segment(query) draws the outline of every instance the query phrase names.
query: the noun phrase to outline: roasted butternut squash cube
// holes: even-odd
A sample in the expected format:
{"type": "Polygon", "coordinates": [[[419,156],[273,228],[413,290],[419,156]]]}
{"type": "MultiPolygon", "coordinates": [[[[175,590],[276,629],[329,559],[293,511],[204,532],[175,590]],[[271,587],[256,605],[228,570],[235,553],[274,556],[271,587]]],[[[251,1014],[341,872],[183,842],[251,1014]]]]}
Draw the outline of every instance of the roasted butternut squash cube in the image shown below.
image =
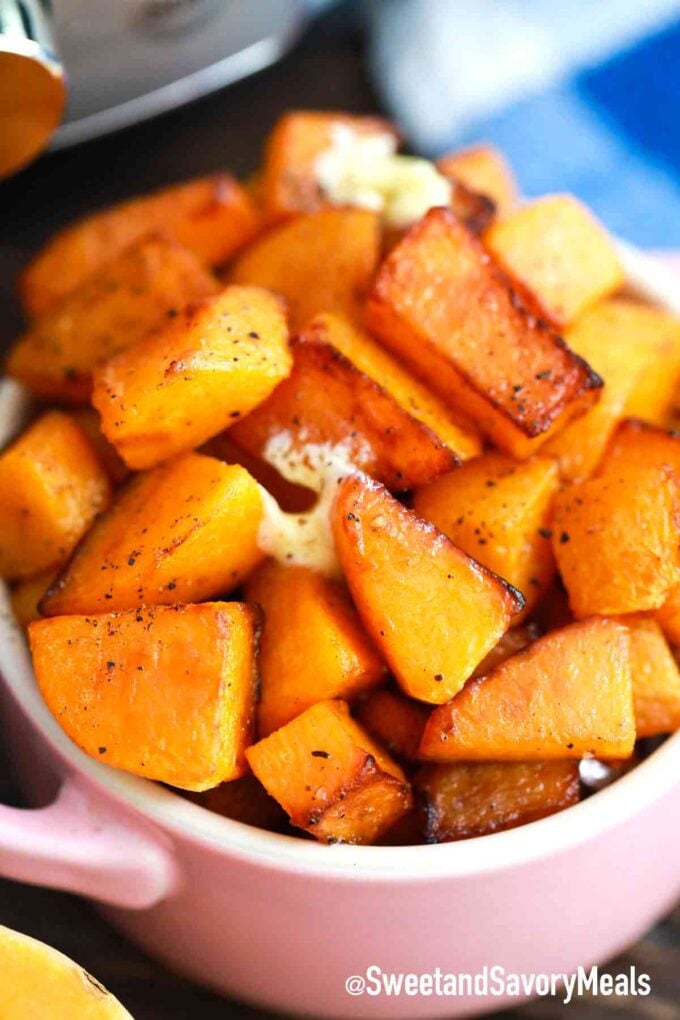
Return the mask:
{"type": "Polygon", "coordinates": [[[261,605],[265,619],[260,648],[259,664],[261,692],[257,715],[259,736],[265,737],[317,702],[334,698],[350,700],[384,680],[386,668],[364,632],[358,616],[346,592],[339,583],[305,567],[281,565],[270,559],[250,577],[246,587],[246,600],[261,605]]]}
{"type": "Polygon", "coordinates": [[[77,403],[88,402],[92,389],[92,371],[97,365],[140,340],[187,304],[215,293],[219,288],[216,280],[193,253],[168,237],[153,235],[142,239],[105,266],[38,319],[18,340],[10,352],[6,366],[7,373],[20,381],[32,392],[42,397],[77,403]]]}
{"type": "Polygon", "coordinates": [[[677,479],[667,468],[653,466],[645,467],[622,465],[606,474],[566,488],[555,498],[553,522],[553,546],[559,570],[568,592],[571,609],[577,617],[637,612],[661,608],[675,584],[680,582],[677,519],[677,479]]]}
{"type": "Polygon", "coordinates": [[[311,509],[317,501],[319,493],[309,488],[289,481],[272,465],[261,458],[246,451],[233,440],[230,429],[208,441],[199,451],[230,464],[239,464],[247,470],[257,482],[271,494],[284,512],[293,513],[305,512],[311,509]]]}
{"type": "Polygon", "coordinates": [[[423,766],[414,779],[415,787],[423,803],[426,820],[426,840],[432,844],[477,837],[513,828],[553,814],[578,802],[580,790],[578,764],[570,761],[548,761],[544,762],[488,762],[436,764],[423,766]]]}
{"type": "Polygon", "coordinates": [[[341,445],[354,465],[386,484],[390,489],[403,490],[432,479],[457,464],[456,455],[433,432],[400,406],[383,387],[362,372],[338,350],[328,344],[307,340],[304,335],[291,341],[294,363],[291,375],[281,383],[267,400],[230,429],[231,437],[250,454],[267,458],[268,444],[285,434],[294,450],[302,452],[307,444],[341,445]]]}
{"type": "Polygon", "coordinates": [[[289,828],[287,816],[281,807],[268,793],[251,772],[239,778],[202,792],[190,795],[189,799],[212,812],[248,825],[274,832],[283,832],[289,828]]]}
{"type": "Polygon", "coordinates": [[[206,265],[219,265],[254,237],[259,228],[259,216],[245,190],[231,177],[224,173],[174,185],[148,195],[128,200],[90,215],[54,235],[24,270],[19,283],[20,296],[27,315],[32,318],[44,313],[146,235],[158,231],[170,234],[182,245],[190,250],[206,265]]]}
{"type": "Polygon", "coordinates": [[[284,313],[277,298],[258,288],[228,287],[221,293],[184,310],[149,337],[100,366],[94,373],[93,403],[101,415],[103,433],[132,469],[149,468],[175,454],[200,445],[261,403],[289,373],[292,365],[284,313]]]}
{"type": "Polygon", "coordinates": [[[98,520],[78,548],[75,555],[41,602],[41,611],[49,616],[130,609],[139,606],[204,600],[229,591],[239,584],[264,557],[258,546],[258,530],[264,513],[259,486],[241,466],[225,464],[211,457],[190,452],[133,479],[120,493],[109,512],[98,520]]]}
{"type": "Polygon", "coordinates": [[[258,619],[255,609],[240,603],[143,607],[130,611],[87,616],[65,616],[31,623],[29,635],[36,677],[46,703],[68,736],[89,755],[114,767],[189,790],[204,790],[244,774],[244,748],[250,743],[255,700],[255,644],[258,619]]]}
{"type": "Polygon", "coordinates": [[[533,623],[526,625],[514,627],[503,634],[496,644],[483,659],[471,675],[471,680],[485,675],[497,666],[530,645],[540,634],[538,627],[533,623]]]}
{"type": "Polygon", "coordinates": [[[11,589],[10,598],[13,613],[17,621],[21,626],[26,627],[30,622],[41,617],[38,605],[48,589],[55,579],[55,572],[53,568],[39,574],[16,583],[11,589]]]}
{"type": "Polygon", "coordinates": [[[414,226],[384,261],[368,299],[366,317],[370,330],[458,412],[466,416],[504,451],[524,459],[550,434],[591,402],[602,380],[548,327],[527,312],[481,244],[448,209],[433,209],[414,226]]]}
{"type": "Polygon", "coordinates": [[[515,205],[519,197],[518,186],[511,169],[503,154],[492,145],[482,144],[455,151],[445,155],[437,160],[437,167],[444,175],[458,179],[468,188],[491,199],[499,213],[506,213],[515,205]]]}
{"type": "Polygon", "coordinates": [[[323,842],[374,843],[396,822],[408,813],[412,806],[410,787],[401,769],[350,716],[347,704],[342,701],[324,701],[312,706],[290,722],[247,750],[247,760],[256,777],[288,814],[293,825],[305,830],[323,842]]]}
{"type": "Polygon", "coordinates": [[[413,761],[417,760],[419,747],[429,712],[426,705],[408,698],[398,691],[387,689],[378,689],[358,704],[357,713],[358,720],[374,738],[392,754],[398,758],[413,761]]]}
{"type": "Polygon", "coordinates": [[[420,517],[431,522],[457,546],[522,592],[525,600],[525,615],[531,611],[551,584],[555,570],[549,529],[553,500],[559,486],[558,470],[554,461],[542,456],[520,463],[499,453],[488,453],[443,476],[415,493],[414,508],[420,517]]]}
{"type": "Polygon", "coordinates": [[[325,312],[336,313],[357,321],[360,317],[363,301],[380,258],[380,234],[378,214],[368,210],[353,208],[329,208],[312,214],[301,216],[272,230],[251,245],[235,263],[229,277],[231,283],[264,287],[284,297],[289,311],[291,328],[296,333],[318,314],[325,312]]]}
{"type": "Polygon", "coordinates": [[[544,636],[479,679],[471,681],[455,699],[431,712],[419,752],[425,758],[436,761],[535,761],[593,756],[617,759],[631,756],[635,740],[629,633],[625,626],[612,620],[596,618],[571,625],[544,636]]]}
{"type": "Polygon", "coordinates": [[[643,470],[648,467],[653,466],[668,468],[680,478],[680,432],[663,429],[644,421],[629,418],[621,422],[608,445],[599,473],[604,474],[615,472],[622,466],[643,470]]]}
{"type": "Polygon", "coordinates": [[[629,626],[631,641],[631,666],[636,730],[638,738],[655,736],[680,729],[680,671],[658,622],[653,619],[631,616],[621,618],[621,622],[629,626]]]}
{"type": "Polygon", "coordinates": [[[680,319],[660,309],[634,301],[619,299],[617,303],[617,338],[620,351],[625,353],[624,361],[630,359],[630,353],[642,345],[647,355],[643,371],[635,376],[635,384],[628,395],[624,415],[644,419],[661,427],[672,426],[677,410],[678,392],[680,388],[680,319]]]}
{"type": "Polygon", "coordinates": [[[673,586],[669,592],[667,597],[662,606],[656,610],[654,614],[668,640],[675,645],[680,645],[680,583],[673,586]]]}
{"type": "Polygon", "coordinates": [[[353,474],[341,481],[332,511],[332,524],[337,555],[361,619],[405,693],[422,701],[442,703],[458,692],[478,664],[508,628],[513,616],[524,606],[521,595],[450,542],[443,534],[400,504],[383,486],[363,476],[353,474]]]}
{"type": "Polygon", "coordinates": [[[326,201],[319,184],[315,163],[322,153],[346,137],[385,137],[396,146],[397,136],[389,122],[379,118],[328,111],[300,111],[287,113],[274,126],[267,143],[261,185],[261,197],[268,219],[277,219],[299,213],[313,212],[323,207],[326,201]]]}
{"type": "Polygon", "coordinates": [[[551,195],[526,204],[496,220],[485,234],[485,244],[510,275],[535,296],[548,320],[558,329],[570,324],[588,307],[618,290],[624,284],[624,272],[613,242],[589,210],[571,195],[551,195]]]}
{"type": "Polygon", "coordinates": [[[67,414],[54,411],[43,414],[0,455],[0,576],[10,579],[21,579],[59,566],[66,561],[75,546],[97,515],[107,507],[111,499],[111,487],[108,477],[84,433],[67,414]]]}
{"type": "Polygon", "coordinates": [[[112,445],[106,438],[101,430],[100,415],[90,406],[74,407],[69,413],[87,437],[106,472],[115,488],[128,479],[131,473],[128,467],[112,445]]]}

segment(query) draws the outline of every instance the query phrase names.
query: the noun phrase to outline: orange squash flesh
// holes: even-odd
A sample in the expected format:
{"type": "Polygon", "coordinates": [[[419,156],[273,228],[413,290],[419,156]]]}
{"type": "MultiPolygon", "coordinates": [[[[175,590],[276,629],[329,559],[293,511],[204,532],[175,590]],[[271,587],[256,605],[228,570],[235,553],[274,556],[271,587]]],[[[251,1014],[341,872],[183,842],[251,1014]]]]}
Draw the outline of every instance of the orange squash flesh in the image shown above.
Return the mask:
{"type": "Polygon", "coordinates": [[[602,381],[549,327],[529,315],[478,240],[447,209],[433,209],[411,229],[383,263],[367,303],[366,320],[370,330],[457,411],[465,415],[504,451],[523,459],[557,426],[589,402],[602,381]]]}
{"type": "Polygon", "coordinates": [[[491,199],[499,213],[508,212],[519,198],[519,190],[511,169],[502,153],[492,145],[478,145],[448,153],[438,159],[436,164],[439,171],[445,175],[458,179],[468,188],[491,199]]]}
{"type": "Polygon", "coordinates": [[[513,828],[560,811],[579,801],[579,775],[577,763],[566,761],[546,762],[528,762],[451,763],[422,766],[414,779],[414,785],[423,802],[426,816],[426,838],[428,842],[437,843],[467,839],[513,828]]]}
{"type": "Polygon", "coordinates": [[[248,749],[246,754],[249,765],[261,783],[286,811],[293,825],[306,830],[322,842],[374,843],[395,823],[409,812],[412,806],[410,787],[401,769],[350,716],[347,704],[341,701],[325,701],[318,703],[266,738],[248,749]]]}
{"type": "Polygon", "coordinates": [[[7,373],[20,381],[32,392],[46,398],[78,403],[88,402],[92,390],[92,371],[97,365],[140,340],[186,304],[215,293],[218,289],[217,281],[203,266],[196,256],[173,240],[159,234],[144,238],[102,269],[40,318],[16,343],[10,352],[6,366],[7,373]]]}
{"type": "Polygon", "coordinates": [[[73,558],[40,603],[40,610],[47,616],[129,609],[140,605],[198,601],[222,594],[238,585],[264,557],[256,542],[263,511],[259,486],[241,466],[225,464],[213,458],[191,452],[133,479],[117,498],[109,512],[98,520],[77,550],[73,558]]]}
{"type": "Polygon", "coordinates": [[[304,335],[291,342],[294,363],[291,375],[281,383],[266,401],[230,429],[231,437],[251,455],[264,455],[269,441],[283,434],[289,436],[293,447],[302,450],[307,443],[341,445],[354,465],[396,490],[403,490],[433,479],[458,463],[455,454],[427,427],[401,407],[388,392],[329,344],[306,340],[304,335]]]}
{"type": "Polygon", "coordinates": [[[407,698],[399,692],[386,689],[381,689],[373,692],[357,706],[357,719],[373,737],[392,754],[399,758],[414,762],[418,757],[418,751],[428,716],[428,708],[423,704],[407,698]]]}
{"type": "Polygon", "coordinates": [[[209,603],[143,608],[130,611],[89,616],[67,616],[32,622],[29,633],[35,671],[45,702],[70,738],[91,756],[126,771],[185,789],[201,791],[244,774],[244,749],[250,743],[255,699],[255,643],[258,618],[253,608],[237,603],[209,603]]]}
{"type": "Polygon", "coordinates": [[[172,455],[196,447],[218,433],[264,400],[291,370],[292,360],[288,346],[285,316],[277,298],[258,288],[230,287],[219,294],[181,312],[158,331],[99,367],[94,374],[93,404],[101,414],[103,432],[129,466],[135,469],[149,468],[172,455]]]}
{"type": "Polygon", "coordinates": [[[0,455],[0,576],[10,579],[22,579],[61,565],[68,557],[97,514],[107,507],[111,498],[111,486],[107,475],[85,435],[67,414],[53,410],[42,415],[0,455]]]}
{"type": "Polygon", "coordinates": [[[30,318],[43,314],[147,234],[159,231],[169,234],[207,265],[220,265],[259,231],[259,216],[245,190],[232,178],[224,173],[174,185],[151,194],[129,200],[92,214],[55,234],[25,269],[19,281],[19,290],[24,309],[30,318]]]}
{"type": "Polygon", "coordinates": [[[362,303],[379,260],[381,242],[378,215],[372,211],[350,207],[326,209],[296,218],[275,228],[251,245],[236,261],[229,274],[230,283],[263,287],[283,296],[289,311],[291,328],[296,333],[318,314],[328,312],[343,315],[352,320],[358,320],[361,314],[362,303]]]}
{"type": "Polygon", "coordinates": [[[611,615],[657,609],[663,605],[674,585],[680,581],[677,521],[677,481],[668,469],[654,466],[644,468],[623,464],[601,476],[567,488],[556,497],[553,518],[553,546],[560,573],[568,592],[571,609],[578,618],[595,614],[611,615]]]}
{"type": "Polygon", "coordinates": [[[672,732],[680,728],[680,671],[657,620],[635,617],[624,617],[620,620],[629,626],[631,642],[631,663],[636,731],[638,738],[649,737],[672,732]]]}
{"type": "Polygon", "coordinates": [[[668,640],[675,645],[680,645],[680,584],[676,584],[670,590],[662,606],[655,611],[654,615],[661,626],[668,640]]]}
{"type": "Polygon", "coordinates": [[[251,772],[241,777],[200,793],[192,794],[189,799],[210,811],[239,822],[269,831],[284,832],[288,827],[288,819],[282,808],[268,793],[251,772]]]}
{"type": "Polygon", "coordinates": [[[635,384],[628,396],[625,409],[625,416],[642,418],[663,428],[672,425],[677,409],[677,396],[680,385],[680,319],[654,307],[637,302],[618,300],[617,342],[621,353],[625,352],[624,361],[630,362],[630,353],[642,344],[647,356],[645,362],[644,371],[636,376],[635,384]]]}
{"type": "Polygon", "coordinates": [[[540,456],[519,464],[503,454],[488,453],[443,476],[415,493],[414,509],[421,518],[430,521],[463,551],[512,584],[524,596],[527,616],[549,587],[555,570],[549,530],[552,502],[560,483],[555,461],[540,456]]]}
{"type": "Polygon", "coordinates": [[[642,420],[629,418],[620,423],[609,444],[599,473],[604,474],[616,471],[620,466],[635,467],[641,470],[653,465],[670,469],[680,478],[680,433],[664,429],[642,420]]]}
{"type": "Polygon", "coordinates": [[[113,486],[117,487],[127,480],[131,473],[128,467],[101,431],[100,417],[93,407],[73,407],[69,412],[70,415],[87,437],[101,463],[109,477],[113,486]]]}
{"type": "Polygon", "coordinates": [[[246,600],[260,605],[264,612],[265,622],[261,641],[259,661],[261,692],[257,715],[259,737],[267,736],[315,703],[334,698],[351,699],[382,682],[387,669],[364,632],[357,614],[342,586],[333,580],[305,567],[282,565],[269,560],[253,574],[246,585],[246,600]]]}
{"type": "Polygon", "coordinates": [[[342,480],[331,514],[336,551],[351,593],[365,627],[384,656],[405,693],[420,700],[441,704],[459,691],[470,674],[508,628],[513,615],[524,606],[520,594],[453,545],[445,536],[402,506],[383,486],[363,476],[355,475],[342,480]]]}
{"type": "Polygon", "coordinates": [[[485,244],[508,273],[536,297],[545,316],[556,328],[561,329],[573,322],[586,308],[619,289],[624,283],[623,269],[613,242],[589,210],[571,195],[551,195],[523,205],[495,221],[484,236],[485,244]]]}
{"type": "Polygon", "coordinates": [[[26,627],[30,622],[41,617],[38,605],[55,579],[55,571],[51,569],[16,583],[11,590],[10,599],[13,613],[17,621],[21,626],[26,627]]]}
{"type": "Polygon", "coordinates": [[[630,637],[626,627],[612,620],[596,618],[567,626],[541,638],[481,678],[471,681],[456,698],[432,711],[420,746],[420,756],[433,761],[530,761],[590,757],[619,759],[629,757],[634,750],[635,730],[630,659],[630,637]]]}
{"type": "Polygon", "coordinates": [[[502,636],[480,663],[471,675],[471,679],[484,676],[496,667],[528,646],[539,637],[540,631],[535,624],[531,623],[527,625],[513,627],[502,636]]]}

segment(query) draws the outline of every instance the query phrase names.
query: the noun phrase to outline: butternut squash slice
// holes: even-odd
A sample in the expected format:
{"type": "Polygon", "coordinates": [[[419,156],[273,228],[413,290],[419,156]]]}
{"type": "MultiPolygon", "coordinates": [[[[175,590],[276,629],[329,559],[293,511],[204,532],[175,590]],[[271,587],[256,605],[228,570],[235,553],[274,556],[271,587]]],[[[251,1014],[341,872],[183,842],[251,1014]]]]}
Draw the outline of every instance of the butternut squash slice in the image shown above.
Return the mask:
{"type": "Polygon", "coordinates": [[[0,455],[0,576],[10,579],[22,579],[57,567],[64,563],[97,514],[107,508],[111,498],[111,487],[108,477],[87,438],[75,422],[66,413],[51,411],[43,414],[0,455]]]}
{"type": "Polygon", "coordinates": [[[491,199],[499,214],[507,213],[516,203],[519,196],[519,189],[511,169],[502,152],[490,144],[482,144],[454,151],[438,159],[436,165],[440,172],[460,180],[466,187],[491,199]]]}
{"type": "Polygon", "coordinates": [[[440,208],[431,211],[411,229],[383,263],[367,302],[366,321],[371,331],[458,412],[470,419],[501,449],[521,459],[529,455],[549,434],[591,403],[602,380],[547,326],[527,313],[503,274],[474,236],[448,210],[440,208]]]}
{"type": "Polygon", "coordinates": [[[246,600],[261,605],[265,617],[259,660],[261,691],[257,715],[259,736],[265,737],[317,702],[334,698],[350,699],[382,682],[387,669],[364,632],[358,616],[346,592],[340,584],[308,568],[282,565],[270,560],[265,563],[251,576],[246,586],[246,600]]]}
{"type": "Polygon", "coordinates": [[[373,692],[360,702],[357,709],[357,716],[359,721],[373,737],[392,754],[401,759],[416,761],[421,740],[428,717],[428,707],[421,703],[410,699],[399,692],[388,689],[381,689],[373,692]]]}
{"type": "Polygon", "coordinates": [[[405,693],[418,699],[439,704],[453,696],[509,626],[512,618],[523,606],[522,597],[510,585],[487,570],[455,546],[434,527],[403,507],[383,486],[361,475],[347,476],[339,486],[332,512],[332,523],[337,554],[362,621],[405,693]]]}
{"type": "Polygon", "coordinates": [[[244,468],[191,452],[134,478],[118,496],[110,511],[99,519],[78,548],[76,554],[39,604],[42,613],[48,616],[130,609],[137,606],[199,601],[225,593],[240,583],[263,558],[256,539],[264,511],[259,487],[244,468]]]}
{"type": "Polygon", "coordinates": [[[245,769],[244,750],[251,741],[255,702],[255,645],[259,614],[251,607],[237,603],[144,607],[129,611],[88,616],[66,616],[32,622],[28,630],[37,680],[46,703],[68,736],[86,753],[117,768],[184,789],[201,791],[242,775],[245,769]]]}
{"type": "Polygon", "coordinates": [[[220,265],[255,235],[260,227],[259,215],[245,190],[228,174],[217,174],[170,186],[148,195],[131,199],[89,215],[55,234],[27,266],[19,280],[19,291],[24,309],[30,318],[43,314],[144,236],[157,231],[171,234],[179,243],[190,250],[207,266],[220,265]]]}
{"type": "Polygon", "coordinates": [[[292,824],[307,831],[322,842],[374,843],[394,824],[408,813],[412,806],[411,789],[402,770],[350,716],[347,704],[342,701],[323,701],[309,708],[290,722],[247,750],[248,763],[258,779],[289,815],[292,824]]]}
{"type": "Polygon", "coordinates": [[[545,762],[488,762],[436,764],[423,766],[414,778],[415,788],[423,803],[426,819],[426,842],[437,843],[472,838],[520,826],[558,812],[578,802],[580,790],[578,764],[570,761],[549,761],[545,762]]]}
{"type": "Polygon", "coordinates": [[[100,413],[103,432],[129,466],[137,470],[152,467],[172,455],[196,447],[265,400],[292,368],[284,314],[277,297],[257,288],[232,287],[181,312],[153,334],[100,366],[94,373],[93,404],[100,413]]]}
{"type": "Polygon", "coordinates": [[[620,619],[629,626],[631,642],[631,663],[636,730],[638,738],[649,737],[672,732],[680,728],[680,671],[657,620],[630,616],[620,619]]]}
{"type": "Polygon", "coordinates": [[[635,739],[630,654],[630,636],[625,626],[612,620],[597,618],[573,624],[544,636],[479,679],[472,680],[456,698],[432,711],[421,743],[420,756],[433,761],[535,761],[591,757],[619,759],[632,755],[635,739]]]}

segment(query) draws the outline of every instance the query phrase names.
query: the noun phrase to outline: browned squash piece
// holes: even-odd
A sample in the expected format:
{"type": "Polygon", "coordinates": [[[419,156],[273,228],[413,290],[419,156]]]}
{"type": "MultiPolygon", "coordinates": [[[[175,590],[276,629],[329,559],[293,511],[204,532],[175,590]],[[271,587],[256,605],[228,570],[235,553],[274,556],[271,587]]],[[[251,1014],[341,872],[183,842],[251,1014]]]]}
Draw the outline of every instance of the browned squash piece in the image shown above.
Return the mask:
{"type": "Polygon", "coordinates": [[[630,362],[632,352],[636,352],[641,346],[645,349],[646,357],[644,371],[636,375],[635,384],[628,396],[625,409],[625,416],[642,418],[661,427],[670,426],[677,409],[678,392],[680,388],[680,319],[661,310],[635,301],[619,299],[616,303],[617,315],[611,326],[616,328],[617,345],[622,353],[624,362],[630,362]]]}
{"type": "Polygon", "coordinates": [[[569,486],[555,498],[553,523],[553,546],[559,570],[569,595],[570,608],[578,618],[595,614],[612,615],[658,609],[663,605],[674,585],[680,582],[677,518],[677,479],[667,468],[622,464],[602,476],[569,486]]]}
{"type": "Polygon", "coordinates": [[[53,568],[39,574],[16,583],[11,590],[10,599],[13,612],[18,623],[24,627],[34,620],[40,618],[38,605],[55,578],[55,572],[53,568]]]}
{"type": "Polygon", "coordinates": [[[635,735],[630,658],[630,638],[627,628],[614,620],[596,619],[578,622],[542,637],[482,678],[471,681],[455,699],[431,712],[419,751],[424,758],[436,761],[535,761],[596,756],[600,758],[627,758],[633,753],[635,735]]]}
{"type": "Polygon", "coordinates": [[[143,239],[120,255],[43,315],[19,338],[10,352],[6,366],[7,373],[41,397],[77,403],[89,401],[92,388],[92,372],[97,365],[140,340],[188,303],[216,293],[218,283],[193,253],[169,238],[154,235],[143,239]]]}
{"type": "Polygon", "coordinates": [[[216,603],[154,607],[90,616],[67,616],[33,622],[28,629],[36,677],[46,703],[68,736],[89,755],[120,769],[189,790],[204,790],[244,774],[244,749],[250,743],[255,700],[255,644],[258,619],[255,609],[239,603],[216,603]]]}
{"type": "Polygon", "coordinates": [[[111,497],[110,482],[89,441],[72,418],[63,412],[53,411],[44,414],[23,433],[0,456],[0,576],[10,579],[22,579],[62,565],[97,514],[108,507],[111,497]]]}
{"type": "Polygon", "coordinates": [[[41,612],[49,616],[129,609],[140,605],[200,601],[227,592],[239,584],[264,557],[256,543],[263,512],[259,487],[244,468],[191,452],[134,478],[118,496],[110,511],[98,520],[78,548],[76,554],[40,603],[41,612]]]}
{"type": "Polygon", "coordinates": [[[524,603],[519,593],[452,544],[442,533],[402,506],[383,486],[363,476],[353,475],[342,480],[332,511],[332,524],[337,554],[354,601],[365,626],[406,694],[423,701],[440,704],[456,694],[482,659],[496,643],[524,603]]]}
{"type": "Polygon", "coordinates": [[[506,632],[484,658],[471,675],[471,680],[485,675],[497,666],[530,645],[541,634],[535,624],[531,623],[527,625],[514,627],[506,632]]]}
{"type": "Polygon", "coordinates": [[[443,175],[449,178],[452,187],[451,194],[450,207],[455,216],[464,223],[471,232],[477,236],[482,235],[492,222],[495,215],[495,206],[492,200],[485,195],[470,189],[463,181],[443,171],[439,168],[443,175]]]}
{"type": "Polygon", "coordinates": [[[412,804],[410,787],[401,769],[350,716],[347,704],[342,701],[325,701],[318,703],[266,738],[248,749],[246,753],[248,762],[259,781],[287,812],[293,825],[307,831],[324,843],[374,843],[395,823],[410,811],[412,804]]]}
{"type": "Polygon", "coordinates": [[[314,212],[327,204],[318,183],[315,164],[321,153],[333,146],[341,136],[366,137],[387,135],[396,142],[397,136],[389,122],[379,118],[329,111],[290,111],[278,120],[267,141],[261,186],[261,196],[268,219],[277,219],[299,213],[314,212]]]}
{"type": "Polygon", "coordinates": [[[171,186],[149,195],[132,199],[92,214],[55,234],[24,270],[19,285],[23,307],[30,318],[43,314],[147,234],[158,231],[171,234],[179,243],[190,250],[206,265],[219,265],[250,240],[259,229],[259,217],[245,190],[232,178],[224,173],[171,186]]]}
{"type": "Polygon", "coordinates": [[[323,312],[337,313],[356,321],[360,316],[363,302],[380,257],[380,234],[378,213],[356,208],[329,208],[315,213],[298,217],[273,229],[249,247],[233,266],[230,276],[231,283],[264,287],[284,296],[289,310],[291,329],[298,332],[316,315],[323,312]]]}
{"type": "Polygon", "coordinates": [[[553,500],[559,486],[559,475],[554,461],[542,456],[520,463],[498,453],[488,453],[441,477],[415,493],[414,508],[420,517],[431,522],[457,546],[522,592],[525,600],[525,615],[530,613],[551,584],[555,570],[549,527],[553,500]]]}
{"type": "Polygon", "coordinates": [[[518,187],[510,167],[502,153],[492,145],[482,144],[449,153],[437,160],[437,167],[444,175],[458,179],[468,188],[491,199],[499,213],[506,213],[518,201],[518,187]]]}
{"type": "Polygon", "coordinates": [[[636,729],[638,738],[655,736],[680,729],[680,671],[657,620],[631,616],[620,620],[629,626],[631,641],[631,665],[636,729]]]}
{"type": "Polygon", "coordinates": [[[653,614],[661,626],[668,640],[675,645],[680,645],[680,583],[673,586],[662,606],[653,614]]]}
{"type": "Polygon", "coordinates": [[[87,437],[106,471],[114,487],[118,486],[128,479],[131,472],[114,447],[106,438],[101,430],[100,417],[93,407],[74,407],[69,413],[87,437]]]}
{"type": "Polygon", "coordinates": [[[228,287],[221,293],[184,310],[144,340],[100,366],[94,373],[93,403],[101,415],[102,432],[132,469],[149,468],[175,454],[193,448],[214,436],[265,399],[291,370],[292,360],[288,345],[286,320],[278,299],[260,288],[228,287]]]}
{"type": "Polygon", "coordinates": [[[271,494],[284,512],[293,513],[306,512],[317,502],[318,494],[310,489],[289,481],[271,465],[260,457],[250,454],[233,441],[230,429],[208,441],[199,451],[231,464],[240,464],[251,474],[253,478],[271,494]]]}
{"type": "Polygon", "coordinates": [[[553,814],[578,802],[580,789],[578,763],[567,761],[542,762],[489,762],[436,764],[423,766],[414,779],[414,785],[424,804],[427,842],[438,843],[467,839],[513,828],[553,814]]]}
{"type": "MultiPolygon", "coordinates": [[[[540,602],[533,615],[532,619],[541,634],[566,626],[574,621],[574,615],[569,605],[568,594],[558,576],[548,592],[540,602]]],[[[512,630],[509,634],[515,633],[512,630]]]]}
{"type": "Polygon", "coordinates": [[[266,457],[267,444],[283,434],[289,437],[294,450],[303,451],[306,443],[341,445],[352,463],[394,490],[404,490],[431,480],[457,464],[457,457],[433,432],[400,406],[383,387],[362,372],[338,350],[328,344],[307,340],[304,335],[291,342],[294,363],[291,375],[279,385],[270,398],[230,429],[231,437],[250,454],[266,457]]]}
{"type": "Polygon", "coordinates": [[[525,310],[502,273],[477,240],[447,209],[433,209],[414,226],[383,263],[367,303],[367,323],[382,342],[403,360],[455,410],[466,415],[503,450],[524,459],[557,428],[590,403],[601,381],[586,364],[569,350],[559,336],[525,310]]]}
{"type": "Polygon", "coordinates": [[[651,466],[665,467],[671,470],[680,478],[680,432],[660,428],[648,422],[637,419],[625,419],[618,427],[611,440],[599,473],[604,474],[615,472],[622,466],[643,470],[651,466]]]}
{"type": "Polygon", "coordinates": [[[260,605],[264,611],[265,622],[261,641],[259,661],[261,692],[257,715],[259,737],[265,737],[317,702],[334,698],[351,699],[382,682],[386,671],[384,664],[371,644],[345,591],[339,583],[305,567],[281,565],[271,560],[261,566],[246,585],[246,600],[260,605]]]}
{"type": "Polygon", "coordinates": [[[210,811],[248,825],[274,832],[284,832],[288,826],[288,819],[282,808],[267,792],[253,774],[249,773],[239,778],[220,785],[204,792],[190,795],[190,799],[210,811]]]}
{"type": "Polygon", "coordinates": [[[536,297],[547,319],[558,329],[570,324],[589,306],[618,290],[624,282],[623,269],[612,240],[589,210],[571,195],[554,195],[544,197],[515,209],[493,223],[485,235],[485,244],[509,274],[536,297]]]}
{"type": "Polygon", "coordinates": [[[381,689],[373,692],[359,704],[357,711],[358,720],[374,738],[392,754],[408,761],[417,761],[419,747],[428,717],[428,707],[421,703],[410,699],[398,692],[388,689],[381,689]]]}

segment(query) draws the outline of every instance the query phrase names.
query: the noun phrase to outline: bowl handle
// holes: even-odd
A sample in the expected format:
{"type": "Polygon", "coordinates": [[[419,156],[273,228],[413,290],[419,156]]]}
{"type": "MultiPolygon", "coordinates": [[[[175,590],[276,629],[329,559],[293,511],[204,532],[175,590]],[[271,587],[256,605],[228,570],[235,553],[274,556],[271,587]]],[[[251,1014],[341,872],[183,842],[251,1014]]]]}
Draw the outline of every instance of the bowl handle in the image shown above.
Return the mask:
{"type": "Polygon", "coordinates": [[[24,809],[0,805],[0,875],[6,878],[76,893],[126,909],[144,909],[152,906],[168,896],[178,884],[178,871],[171,848],[143,827],[121,817],[99,802],[73,778],[66,778],[53,804],[37,809],[24,809]]]}

